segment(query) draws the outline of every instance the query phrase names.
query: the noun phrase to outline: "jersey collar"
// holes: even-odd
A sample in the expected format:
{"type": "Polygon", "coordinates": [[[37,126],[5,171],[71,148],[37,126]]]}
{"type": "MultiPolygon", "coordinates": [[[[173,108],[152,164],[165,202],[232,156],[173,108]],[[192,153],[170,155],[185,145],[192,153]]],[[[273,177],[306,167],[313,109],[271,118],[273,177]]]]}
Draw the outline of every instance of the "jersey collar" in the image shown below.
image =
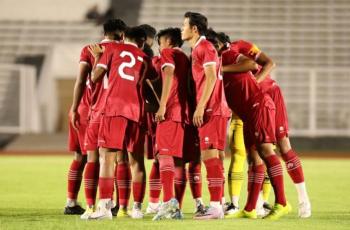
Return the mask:
{"type": "Polygon", "coordinates": [[[206,37],[204,36],[200,36],[200,37],[196,43],[195,44],[193,48],[195,48],[201,41],[206,39],[206,37]]]}

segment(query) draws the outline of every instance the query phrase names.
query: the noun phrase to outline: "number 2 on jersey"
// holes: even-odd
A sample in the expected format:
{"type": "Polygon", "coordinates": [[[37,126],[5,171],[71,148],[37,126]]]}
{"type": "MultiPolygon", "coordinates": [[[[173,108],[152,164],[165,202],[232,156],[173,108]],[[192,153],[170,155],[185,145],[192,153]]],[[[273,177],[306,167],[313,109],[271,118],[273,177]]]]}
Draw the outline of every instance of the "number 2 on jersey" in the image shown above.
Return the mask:
{"type": "MultiPolygon", "coordinates": [[[[120,57],[122,57],[122,58],[126,56],[130,57],[130,62],[124,62],[119,66],[118,71],[118,72],[121,77],[122,78],[127,80],[134,81],[134,76],[129,75],[124,72],[124,68],[129,67],[127,68],[131,68],[136,64],[136,60],[134,56],[131,52],[125,51],[124,51],[120,53],[120,57]]],[[[140,57],[136,58],[140,61],[142,61],[144,60],[140,57]]]]}

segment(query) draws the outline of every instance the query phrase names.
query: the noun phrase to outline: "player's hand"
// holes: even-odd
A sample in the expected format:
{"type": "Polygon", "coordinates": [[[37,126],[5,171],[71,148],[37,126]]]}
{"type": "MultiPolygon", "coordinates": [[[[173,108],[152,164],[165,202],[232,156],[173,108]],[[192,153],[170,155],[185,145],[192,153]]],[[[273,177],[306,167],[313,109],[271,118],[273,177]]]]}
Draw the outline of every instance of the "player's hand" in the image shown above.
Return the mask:
{"type": "Polygon", "coordinates": [[[165,120],[165,116],[166,108],[165,106],[160,106],[156,114],[155,113],[155,118],[156,122],[161,122],[161,121],[165,120]]]}
{"type": "Polygon", "coordinates": [[[95,57],[93,58],[100,57],[105,50],[105,47],[103,46],[98,45],[100,44],[92,44],[90,45],[89,45],[88,49],[90,53],[95,57]]]}
{"type": "Polygon", "coordinates": [[[197,107],[194,113],[193,118],[193,124],[197,127],[201,127],[203,124],[204,111],[204,107],[197,107]]]}
{"type": "Polygon", "coordinates": [[[80,126],[79,119],[80,116],[78,112],[72,112],[71,117],[71,121],[72,125],[75,130],[78,130],[79,126],[80,126]]]}

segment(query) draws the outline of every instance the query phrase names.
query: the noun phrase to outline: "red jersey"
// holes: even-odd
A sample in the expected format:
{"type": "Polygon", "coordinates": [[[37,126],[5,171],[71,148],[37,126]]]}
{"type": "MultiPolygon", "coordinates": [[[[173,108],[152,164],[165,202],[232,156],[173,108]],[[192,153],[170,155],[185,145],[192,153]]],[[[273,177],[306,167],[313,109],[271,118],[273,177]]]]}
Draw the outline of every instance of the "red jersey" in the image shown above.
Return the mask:
{"type": "MultiPolygon", "coordinates": [[[[188,58],[184,52],[179,48],[167,48],[162,50],[161,55],[161,59],[160,64],[162,69],[167,66],[174,68],[174,72],[173,79],[168,100],[166,105],[166,109],[165,118],[178,122],[184,122],[188,123],[188,116],[189,110],[187,100],[187,85],[189,73],[190,63],[188,58]]],[[[164,82],[164,75],[162,71],[162,79],[164,82]]]]}
{"type": "MultiPolygon", "coordinates": [[[[99,81],[94,84],[95,83],[90,82],[90,87],[92,92],[91,95],[90,104],[92,112],[101,112],[105,103],[107,89],[108,87],[108,74],[107,72],[102,81],[99,81]]],[[[110,40],[104,39],[98,44],[100,45],[104,47],[105,47],[106,52],[115,48],[119,42],[117,41],[110,40]]],[[[86,58],[86,59],[89,63],[92,67],[93,65],[95,60],[93,56],[89,51],[86,58]]],[[[88,47],[87,45],[86,50],[88,47]]]]}
{"type": "MultiPolygon", "coordinates": [[[[261,52],[261,50],[254,44],[244,40],[239,40],[231,43],[230,48],[237,52],[242,54],[247,57],[255,61],[257,60],[261,52]]],[[[265,79],[261,82],[259,84],[262,88],[263,91],[267,91],[275,82],[271,77],[270,75],[267,75],[265,79]]],[[[261,70],[261,68],[263,67],[259,66],[257,73],[261,70]]]]}
{"type": "MultiPolygon", "coordinates": [[[[260,87],[255,78],[253,74],[249,71],[244,73],[224,73],[223,78],[226,96],[228,104],[233,111],[244,121],[248,120],[247,119],[247,115],[252,107],[254,107],[254,103],[258,102],[259,98],[262,98],[263,94],[260,87]]],[[[228,49],[222,53],[222,65],[236,64],[238,62],[240,55],[236,50],[228,49]]]]}
{"type": "Polygon", "coordinates": [[[157,76],[161,76],[161,56],[154,56],[152,59],[152,66],[157,75],[157,76]]]}
{"type": "Polygon", "coordinates": [[[227,117],[231,116],[229,111],[225,97],[220,70],[220,62],[216,51],[213,45],[203,36],[199,38],[192,51],[192,74],[195,85],[196,97],[196,103],[198,103],[202,95],[204,89],[205,77],[204,67],[208,65],[215,64],[217,72],[217,78],[214,89],[211,96],[207,103],[205,110],[205,114],[209,115],[217,115],[227,117]]]}
{"type": "MultiPolygon", "coordinates": [[[[91,77],[91,73],[88,74],[86,81],[86,86],[83,93],[81,100],[79,104],[78,109],[80,115],[87,118],[90,110],[91,99],[92,91],[92,87],[91,82],[92,84],[91,77]]],[[[79,63],[82,63],[87,65],[92,69],[94,62],[95,61],[91,59],[91,55],[88,49],[88,46],[85,46],[82,50],[80,55],[80,59],[79,63]]]]}
{"type": "Polygon", "coordinates": [[[137,122],[140,120],[141,109],[142,107],[141,102],[140,85],[146,66],[143,59],[147,58],[143,51],[133,44],[126,43],[122,44],[117,44],[114,49],[104,53],[101,58],[97,66],[106,69],[108,73],[108,87],[104,109],[105,116],[122,116],[130,120],[137,122]]]}

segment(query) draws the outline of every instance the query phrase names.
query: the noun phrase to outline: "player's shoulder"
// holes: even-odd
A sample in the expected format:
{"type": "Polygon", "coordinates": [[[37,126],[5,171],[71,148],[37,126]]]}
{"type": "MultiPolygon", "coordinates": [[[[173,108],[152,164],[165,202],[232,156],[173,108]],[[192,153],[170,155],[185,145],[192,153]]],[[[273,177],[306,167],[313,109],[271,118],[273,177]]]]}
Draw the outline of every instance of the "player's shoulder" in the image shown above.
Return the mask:
{"type": "Polygon", "coordinates": [[[101,46],[105,46],[103,47],[110,48],[117,47],[120,43],[121,42],[115,41],[103,41],[98,44],[101,46]]]}
{"type": "Polygon", "coordinates": [[[239,48],[239,49],[242,48],[248,48],[253,46],[254,45],[251,41],[240,39],[238,40],[233,42],[233,44],[239,48]]]}
{"type": "Polygon", "coordinates": [[[240,54],[239,52],[238,52],[234,49],[228,48],[228,49],[222,52],[221,55],[222,61],[224,65],[228,63],[230,63],[236,60],[237,58],[240,54]]]}
{"type": "Polygon", "coordinates": [[[203,50],[208,49],[215,49],[215,48],[211,42],[206,39],[203,39],[199,42],[198,47],[199,48],[203,50]]]}

